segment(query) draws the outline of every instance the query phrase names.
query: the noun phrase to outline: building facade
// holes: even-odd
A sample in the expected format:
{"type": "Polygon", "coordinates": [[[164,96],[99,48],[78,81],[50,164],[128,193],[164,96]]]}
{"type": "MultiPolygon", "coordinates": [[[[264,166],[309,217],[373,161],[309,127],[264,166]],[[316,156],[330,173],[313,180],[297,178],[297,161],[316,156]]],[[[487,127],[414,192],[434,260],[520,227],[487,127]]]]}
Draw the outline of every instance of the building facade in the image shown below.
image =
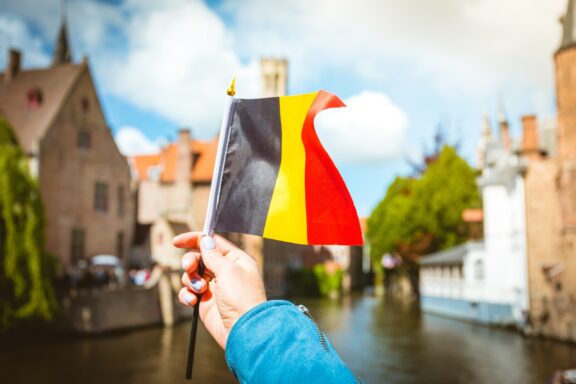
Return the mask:
{"type": "Polygon", "coordinates": [[[488,120],[484,122],[483,135],[479,149],[479,162],[482,166],[477,182],[482,191],[484,226],[483,242],[472,242],[422,258],[420,280],[423,310],[484,323],[524,325],[528,308],[528,292],[526,232],[525,191],[524,175],[525,169],[524,161],[517,148],[512,148],[507,121],[502,117],[499,122],[499,138],[493,138],[488,120]]]}
{"type": "Polygon", "coordinates": [[[130,170],[126,160],[118,150],[103,113],[86,58],[79,64],[72,63],[65,23],[60,28],[52,65],[48,68],[25,70],[21,68],[21,52],[10,50],[7,67],[0,77],[0,111],[10,123],[21,147],[28,157],[32,174],[37,177],[45,208],[47,251],[57,257],[62,267],[67,268],[98,254],[114,255],[124,260],[128,253],[131,242],[133,227],[133,205],[131,197],[130,170]]]}
{"type": "Polygon", "coordinates": [[[175,252],[171,251],[171,239],[168,234],[177,235],[179,231],[169,231],[170,228],[188,228],[188,230],[201,231],[203,227],[217,148],[218,140],[205,141],[193,140],[188,129],[180,129],[176,142],[168,144],[158,154],[133,156],[129,160],[136,187],[136,222],[137,232],[142,232],[139,244],[135,244],[135,254],[139,254],[133,261],[138,264],[146,264],[148,258],[175,269],[179,268],[179,256],[183,253],[179,250],[175,252]]]}
{"type": "Polygon", "coordinates": [[[569,0],[566,13],[561,19],[563,26],[563,33],[560,45],[554,56],[556,84],[557,128],[556,132],[557,148],[552,151],[547,148],[548,138],[542,130],[525,138],[525,143],[531,150],[525,154],[529,162],[528,172],[526,176],[526,193],[530,294],[530,332],[537,334],[568,340],[576,340],[576,77],[574,76],[576,65],[576,5],[574,0],[569,0]]]}
{"type": "MultiPolygon", "coordinates": [[[[517,158],[515,171],[510,172],[508,180],[518,186],[516,197],[511,200],[503,196],[503,190],[483,194],[485,217],[485,244],[504,227],[516,223],[514,231],[500,238],[496,244],[499,256],[497,263],[502,268],[486,274],[495,275],[494,287],[506,280],[526,281],[527,291],[525,295],[521,285],[517,284],[522,313],[521,326],[527,334],[544,336],[564,340],[576,341],[576,75],[576,0],[569,0],[566,13],[562,18],[563,32],[560,46],[554,56],[556,83],[557,118],[555,124],[538,121],[536,116],[524,116],[522,120],[523,132],[522,139],[510,153],[517,158]],[[498,219],[490,219],[491,202],[496,202],[498,219]],[[508,221],[502,216],[506,213],[510,213],[508,221]],[[526,262],[519,263],[522,258],[526,262]]],[[[488,141],[485,134],[479,148],[486,150],[486,157],[479,162],[485,169],[490,166],[488,141]]],[[[479,183],[485,188],[491,184],[489,175],[484,176],[484,171],[479,183]]],[[[424,264],[423,284],[429,284],[429,272],[424,264]]],[[[505,148],[510,139],[502,133],[500,145],[505,148]]],[[[486,257],[491,252],[486,249],[486,257]]]]}

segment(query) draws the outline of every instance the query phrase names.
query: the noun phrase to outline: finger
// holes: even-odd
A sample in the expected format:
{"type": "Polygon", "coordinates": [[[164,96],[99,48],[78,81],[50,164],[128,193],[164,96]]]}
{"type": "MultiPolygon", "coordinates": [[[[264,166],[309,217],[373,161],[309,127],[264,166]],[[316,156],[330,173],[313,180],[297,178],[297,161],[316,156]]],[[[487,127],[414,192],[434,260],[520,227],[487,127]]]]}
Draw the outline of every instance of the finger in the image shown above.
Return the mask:
{"type": "Polygon", "coordinates": [[[208,285],[207,281],[200,277],[198,273],[195,272],[191,274],[184,273],[182,277],[182,284],[190,289],[194,292],[199,293],[203,293],[207,289],[208,285]]]}
{"type": "Polygon", "coordinates": [[[201,236],[202,236],[202,232],[188,232],[179,235],[173,238],[172,242],[175,247],[180,248],[198,249],[199,245],[198,243],[201,236]]]}
{"type": "Polygon", "coordinates": [[[179,292],[178,297],[180,302],[184,305],[192,307],[196,304],[197,300],[197,299],[196,295],[192,293],[186,288],[182,288],[179,292]]]}
{"type": "Polygon", "coordinates": [[[219,272],[222,269],[227,261],[224,257],[222,252],[218,249],[217,244],[213,237],[209,236],[203,236],[200,242],[200,248],[205,266],[213,272],[214,272],[217,277],[219,272]]]}
{"type": "Polygon", "coordinates": [[[239,249],[236,245],[231,242],[223,237],[218,235],[215,235],[212,237],[216,244],[216,248],[225,256],[230,252],[234,250],[239,249]]]}
{"type": "Polygon", "coordinates": [[[192,251],[193,252],[188,252],[182,256],[181,260],[181,264],[184,271],[188,273],[192,273],[197,270],[199,265],[199,261],[201,257],[201,253],[192,251]]]}

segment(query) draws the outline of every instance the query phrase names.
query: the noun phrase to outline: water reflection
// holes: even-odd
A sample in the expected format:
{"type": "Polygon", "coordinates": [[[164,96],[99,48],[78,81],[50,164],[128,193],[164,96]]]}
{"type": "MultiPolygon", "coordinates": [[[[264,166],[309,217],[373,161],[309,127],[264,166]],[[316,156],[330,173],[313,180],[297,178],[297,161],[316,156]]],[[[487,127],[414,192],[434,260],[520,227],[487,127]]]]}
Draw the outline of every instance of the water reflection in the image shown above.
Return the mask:
{"type": "MultiPolygon", "coordinates": [[[[576,367],[576,347],[547,341],[525,339],[512,332],[482,327],[420,313],[416,303],[412,302],[377,299],[369,296],[358,296],[336,301],[312,300],[295,300],[308,307],[316,320],[329,336],[332,343],[347,363],[369,383],[544,383],[556,369],[576,367]]],[[[183,323],[171,329],[155,328],[102,337],[46,343],[28,343],[11,347],[0,346],[0,381],[4,383],[170,383],[183,383],[189,324],[183,323]]],[[[194,378],[194,383],[231,383],[236,382],[228,371],[222,351],[201,326],[199,332],[194,378]]]]}

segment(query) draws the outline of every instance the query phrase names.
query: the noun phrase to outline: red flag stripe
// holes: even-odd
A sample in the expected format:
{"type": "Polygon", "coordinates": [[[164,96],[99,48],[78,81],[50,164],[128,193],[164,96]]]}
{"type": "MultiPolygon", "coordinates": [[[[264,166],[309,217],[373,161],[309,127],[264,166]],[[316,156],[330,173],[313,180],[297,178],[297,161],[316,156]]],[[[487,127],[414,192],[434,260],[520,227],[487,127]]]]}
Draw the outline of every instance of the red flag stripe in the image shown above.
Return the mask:
{"type": "Polygon", "coordinates": [[[302,134],[302,139],[306,153],[305,174],[307,229],[308,244],[312,245],[329,244],[362,245],[363,241],[356,209],[342,177],[327,153],[321,144],[314,127],[314,119],[319,112],[326,109],[346,106],[337,96],[324,91],[319,91],[305,119],[302,134]]]}

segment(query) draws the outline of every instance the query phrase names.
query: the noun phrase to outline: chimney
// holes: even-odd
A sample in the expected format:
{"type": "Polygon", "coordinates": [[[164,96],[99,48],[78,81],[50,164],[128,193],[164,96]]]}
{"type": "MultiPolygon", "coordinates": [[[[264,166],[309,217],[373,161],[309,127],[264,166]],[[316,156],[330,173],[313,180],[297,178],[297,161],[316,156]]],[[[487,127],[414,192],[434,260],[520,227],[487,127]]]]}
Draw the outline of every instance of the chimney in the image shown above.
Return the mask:
{"type": "Polygon", "coordinates": [[[21,62],[21,51],[14,49],[9,49],[8,62],[6,67],[5,76],[5,81],[8,82],[12,80],[16,76],[20,70],[21,62]]]}
{"type": "Polygon", "coordinates": [[[538,158],[540,153],[539,147],[538,136],[537,119],[535,115],[527,115],[522,117],[523,134],[522,147],[522,154],[529,158],[538,158]]]}
{"type": "Polygon", "coordinates": [[[178,182],[182,182],[189,183],[191,179],[192,165],[192,159],[191,136],[190,130],[186,128],[183,128],[178,131],[177,149],[176,180],[178,182]]]}

